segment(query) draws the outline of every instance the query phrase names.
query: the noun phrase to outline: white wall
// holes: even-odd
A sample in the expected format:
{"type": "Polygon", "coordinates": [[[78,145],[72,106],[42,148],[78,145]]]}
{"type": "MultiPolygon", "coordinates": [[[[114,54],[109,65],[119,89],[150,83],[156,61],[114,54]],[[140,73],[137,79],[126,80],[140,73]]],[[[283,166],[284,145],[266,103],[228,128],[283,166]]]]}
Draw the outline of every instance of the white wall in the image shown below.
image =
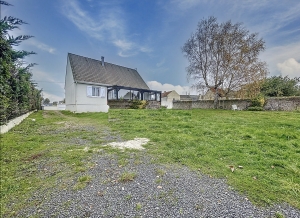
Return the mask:
{"type": "Polygon", "coordinates": [[[75,111],[76,111],[75,102],[75,85],[70,64],[69,57],[67,60],[66,74],[65,81],[65,98],[66,110],[75,111]]]}
{"type": "Polygon", "coordinates": [[[168,101],[168,98],[167,97],[163,97],[162,99],[161,97],[161,106],[166,106],[168,110],[169,109],[172,109],[173,105],[173,102],[172,101],[168,101]]]}
{"type": "Polygon", "coordinates": [[[168,110],[169,109],[172,109],[173,107],[173,100],[180,100],[180,95],[174,90],[170,93],[169,93],[167,97],[165,97],[161,98],[161,104],[162,106],[166,106],[168,110]]]}
{"type": "Polygon", "coordinates": [[[7,132],[11,129],[17,125],[18,125],[26,118],[32,113],[35,111],[31,111],[33,112],[27,112],[29,113],[20,116],[11,120],[6,124],[0,126],[0,133],[3,134],[7,132]]]}
{"type": "MultiPolygon", "coordinates": [[[[105,98],[97,97],[88,97],[87,94],[87,86],[93,86],[91,85],[75,83],[70,65],[70,62],[68,57],[66,70],[65,87],[65,94],[66,110],[67,110],[78,113],[85,112],[108,112],[109,107],[107,104],[107,87],[101,86],[96,86],[99,87],[104,87],[105,89],[105,98]]],[[[92,85],[95,86],[97,85],[92,85]]]]}
{"type": "Polygon", "coordinates": [[[109,107],[107,104],[107,87],[101,86],[95,86],[97,87],[101,87],[105,88],[105,96],[104,98],[98,97],[88,97],[87,94],[87,86],[92,86],[90,85],[77,83],[75,87],[76,87],[76,111],[74,112],[80,112],[78,113],[85,112],[108,112],[109,107]]]}

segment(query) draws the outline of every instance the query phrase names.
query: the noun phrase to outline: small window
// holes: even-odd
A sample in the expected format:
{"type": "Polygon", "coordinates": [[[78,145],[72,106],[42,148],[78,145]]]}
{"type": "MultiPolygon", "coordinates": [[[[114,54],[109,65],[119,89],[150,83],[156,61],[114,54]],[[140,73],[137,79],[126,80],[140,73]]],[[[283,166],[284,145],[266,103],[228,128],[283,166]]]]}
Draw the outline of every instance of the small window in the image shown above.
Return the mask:
{"type": "Polygon", "coordinates": [[[100,87],[92,87],[92,96],[94,96],[99,97],[100,95],[100,87]]]}
{"type": "Polygon", "coordinates": [[[106,97],[105,93],[105,89],[104,87],[88,86],[87,87],[87,96],[90,97],[99,97],[104,98],[106,97]]]}

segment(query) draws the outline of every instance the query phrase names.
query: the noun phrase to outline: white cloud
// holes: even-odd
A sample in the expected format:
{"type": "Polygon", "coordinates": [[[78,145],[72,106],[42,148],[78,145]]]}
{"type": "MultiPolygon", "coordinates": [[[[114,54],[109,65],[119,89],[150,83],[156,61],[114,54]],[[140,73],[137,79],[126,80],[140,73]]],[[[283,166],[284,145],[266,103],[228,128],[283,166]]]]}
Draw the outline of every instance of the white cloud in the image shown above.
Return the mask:
{"type": "Polygon", "coordinates": [[[62,79],[62,81],[57,81],[59,80],[53,78],[50,73],[48,73],[38,70],[35,67],[32,71],[33,78],[32,76],[33,81],[37,83],[38,85],[37,89],[41,89],[43,90],[42,93],[44,98],[49,98],[51,102],[56,101],[60,101],[64,99],[65,97],[64,83],[63,80],[65,79],[62,79]]]}
{"type": "Polygon", "coordinates": [[[33,38],[34,39],[31,39],[27,41],[24,41],[28,44],[34,46],[39,49],[45,51],[49,53],[54,54],[56,49],[37,40],[33,38]]]}
{"type": "Polygon", "coordinates": [[[282,63],[287,60],[292,59],[296,60],[300,60],[300,42],[294,42],[296,43],[291,43],[286,45],[278,46],[267,49],[261,56],[261,59],[266,61],[268,64],[269,70],[272,76],[273,75],[278,75],[281,71],[281,70],[278,66],[278,64],[282,63]]]}
{"type": "Polygon", "coordinates": [[[177,7],[182,10],[186,10],[199,4],[203,2],[203,0],[171,0],[171,4],[175,5],[177,7]]]}
{"type": "Polygon", "coordinates": [[[147,53],[152,51],[148,48],[130,40],[126,33],[126,22],[125,15],[122,9],[113,3],[111,4],[100,3],[98,17],[95,17],[81,7],[79,1],[75,0],[71,0],[65,3],[64,11],[64,15],[81,30],[81,31],[98,40],[108,42],[112,44],[119,49],[118,55],[122,57],[127,57],[135,55],[140,52],[147,53]]]}
{"type": "Polygon", "coordinates": [[[133,46],[133,43],[129,42],[125,40],[121,40],[119,39],[113,42],[113,43],[118,47],[123,50],[128,51],[126,50],[131,50],[133,46]]]}
{"type": "Polygon", "coordinates": [[[294,58],[289,58],[291,59],[286,60],[282,63],[278,63],[277,66],[279,69],[283,77],[284,76],[289,76],[290,78],[299,77],[300,77],[300,63],[295,60],[294,58]]]}
{"type": "Polygon", "coordinates": [[[165,58],[163,58],[160,62],[156,64],[157,67],[161,67],[165,62],[165,58]]]}
{"type": "Polygon", "coordinates": [[[58,82],[56,78],[55,80],[52,76],[51,78],[51,74],[49,73],[44,72],[39,70],[33,69],[33,80],[38,81],[36,82],[42,81],[46,83],[51,83],[52,87],[54,85],[58,86],[62,89],[64,89],[64,83],[60,81],[58,82]]]}
{"type": "Polygon", "coordinates": [[[184,86],[168,84],[168,83],[163,84],[159,82],[155,81],[148,81],[147,84],[151,90],[164,91],[170,91],[175,90],[178,94],[182,95],[189,94],[197,94],[197,92],[189,87],[190,86],[184,86]]]}
{"type": "Polygon", "coordinates": [[[151,48],[145,46],[141,46],[139,49],[140,51],[145,53],[149,53],[153,51],[151,48]]]}

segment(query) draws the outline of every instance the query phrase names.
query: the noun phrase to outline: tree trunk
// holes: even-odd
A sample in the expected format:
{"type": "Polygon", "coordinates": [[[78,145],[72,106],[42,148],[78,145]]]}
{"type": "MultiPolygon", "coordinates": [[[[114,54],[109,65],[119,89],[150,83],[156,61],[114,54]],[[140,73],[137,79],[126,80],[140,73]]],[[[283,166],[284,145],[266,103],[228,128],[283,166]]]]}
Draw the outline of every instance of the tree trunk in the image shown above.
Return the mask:
{"type": "Polygon", "coordinates": [[[214,104],[214,109],[218,109],[218,101],[219,95],[217,89],[215,93],[214,104]]]}

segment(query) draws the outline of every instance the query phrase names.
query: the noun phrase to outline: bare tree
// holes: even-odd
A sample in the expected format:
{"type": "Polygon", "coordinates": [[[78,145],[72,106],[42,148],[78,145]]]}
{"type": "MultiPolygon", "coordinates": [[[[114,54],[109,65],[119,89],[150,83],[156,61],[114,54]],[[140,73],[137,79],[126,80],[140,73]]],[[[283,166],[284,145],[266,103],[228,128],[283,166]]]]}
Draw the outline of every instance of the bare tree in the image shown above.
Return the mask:
{"type": "Polygon", "coordinates": [[[234,24],[230,21],[219,24],[214,16],[207,19],[204,19],[199,22],[196,32],[192,34],[182,48],[183,53],[188,59],[190,64],[187,69],[187,76],[188,80],[192,79],[195,82],[193,86],[197,89],[205,87],[215,91],[215,96],[214,105],[216,109],[219,95],[219,90],[221,90],[225,93],[226,97],[230,92],[238,90],[244,85],[265,78],[267,74],[266,62],[261,62],[258,58],[259,53],[265,49],[264,42],[262,39],[258,39],[258,33],[251,34],[243,27],[241,23],[234,24]]]}

